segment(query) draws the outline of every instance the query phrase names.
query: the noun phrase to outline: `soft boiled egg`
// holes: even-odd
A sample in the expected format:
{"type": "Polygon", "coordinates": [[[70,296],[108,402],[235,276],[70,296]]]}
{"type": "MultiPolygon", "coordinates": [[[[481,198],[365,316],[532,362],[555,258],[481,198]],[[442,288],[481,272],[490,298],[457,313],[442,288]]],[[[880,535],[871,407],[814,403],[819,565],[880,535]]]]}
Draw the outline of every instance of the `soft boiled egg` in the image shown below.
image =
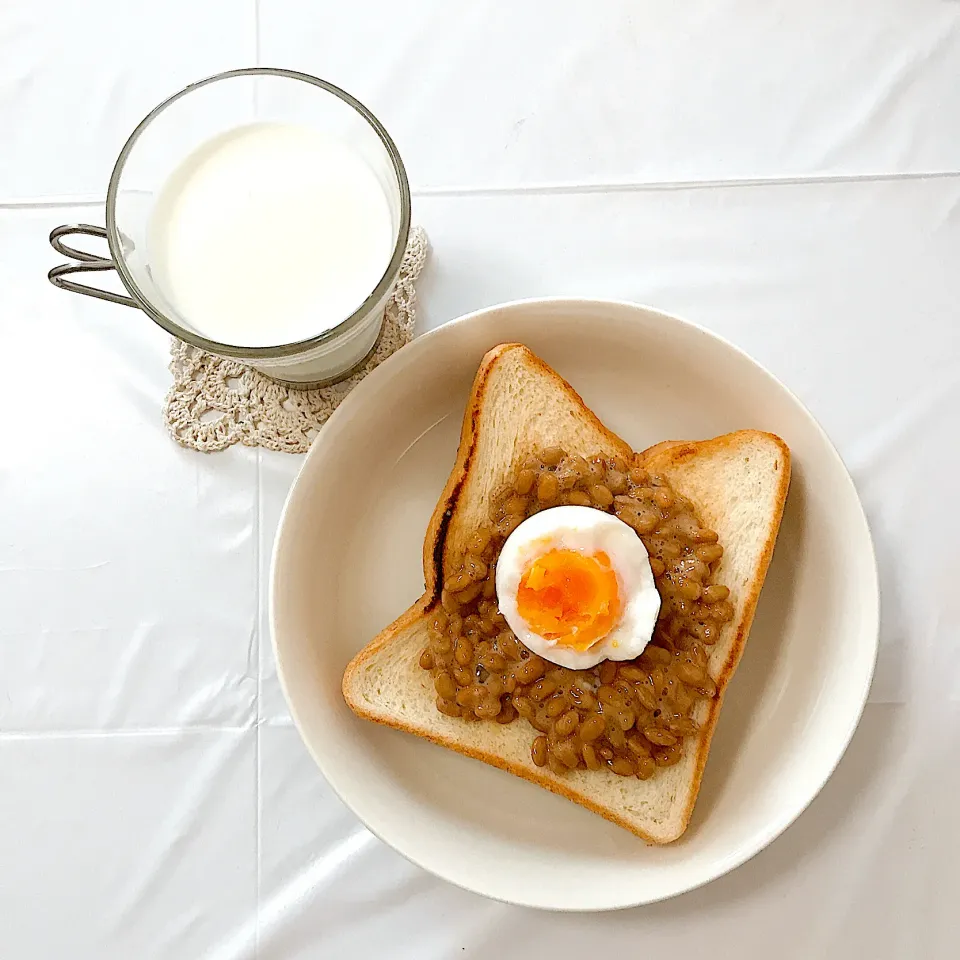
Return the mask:
{"type": "Polygon", "coordinates": [[[588,669],[605,659],[622,660],[637,658],[650,641],[662,601],[656,588],[646,548],[635,531],[618,517],[590,507],[560,506],[536,513],[518,526],[503,545],[495,570],[498,607],[518,639],[535,653],[556,664],[573,669],[588,669]]]}

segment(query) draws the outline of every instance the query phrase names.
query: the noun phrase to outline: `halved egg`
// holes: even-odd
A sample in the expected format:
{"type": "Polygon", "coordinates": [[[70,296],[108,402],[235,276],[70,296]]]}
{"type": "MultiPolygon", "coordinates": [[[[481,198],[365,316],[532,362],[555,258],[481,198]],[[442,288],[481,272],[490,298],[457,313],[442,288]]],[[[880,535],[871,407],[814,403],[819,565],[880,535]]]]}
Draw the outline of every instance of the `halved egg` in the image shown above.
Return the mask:
{"type": "Polygon", "coordinates": [[[496,567],[496,586],[498,607],[516,636],[532,651],[554,663],[573,669],[588,669],[605,659],[624,660],[638,657],[651,639],[661,604],[645,546],[633,529],[615,516],[590,507],[562,506],[541,511],[520,524],[504,543],[496,567]]]}

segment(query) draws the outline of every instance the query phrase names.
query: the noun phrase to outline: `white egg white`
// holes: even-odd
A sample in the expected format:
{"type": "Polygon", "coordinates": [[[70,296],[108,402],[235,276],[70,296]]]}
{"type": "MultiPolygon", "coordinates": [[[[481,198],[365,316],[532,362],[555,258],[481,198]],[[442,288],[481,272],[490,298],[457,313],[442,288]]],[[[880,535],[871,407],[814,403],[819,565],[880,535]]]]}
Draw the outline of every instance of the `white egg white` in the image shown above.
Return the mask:
{"type": "Polygon", "coordinates": [[[560,506],[536,513],[519,525],[504,543],[496,566],[496,590],[499,609],[518,639],[532,651],[549,661],[573,669],[587,669],[605,660],[627,660],[639,656],[651,639],[662,601],[656,588],[646,548],[634,530],[615,516],[590,507],[560,506]],[[555,549],[573,550],[588,555],[605,552],[617,576],[622,607],[620,619],[606,636],[586,651],[577,651],[536,634],[518,611],[517,596],[522,577],[534,560],[555,549]]]}

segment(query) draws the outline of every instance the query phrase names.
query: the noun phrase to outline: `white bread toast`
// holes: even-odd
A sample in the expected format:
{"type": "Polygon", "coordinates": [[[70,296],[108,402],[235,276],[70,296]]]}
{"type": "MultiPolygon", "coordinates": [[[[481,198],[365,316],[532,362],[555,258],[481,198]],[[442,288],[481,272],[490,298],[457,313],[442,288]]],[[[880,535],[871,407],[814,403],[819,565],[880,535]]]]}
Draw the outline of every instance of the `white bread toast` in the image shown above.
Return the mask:
{"type": "Polygon", "coordinates": [[[343,691],[347,704],[361,717],[414,734],[523,777],[580,804],[653,843],[668,843],[680,837],[690,821],[725,690],[742,654],[776,538],[789,484],[791,455],[784,441],[770,434],[747,430],[705,441],[661,443],[640,455],[646,469],[665,475],[673,488],[695,502],[704,523],[716,531],[725,550],[716,578],[730,588],[735,614],[712,647],[708,669],[719,690],[715,699],[698,701],[693,715],[702,732],[687,742],[679,764],[661,769],[650,780],[620,777],[608,770],[575,770],[561,777],[531,761],[531,744],[536,731],[521,719],[508,724],[463,721],[438,712],[433,678],[417,661],[429,638],[430,612],[438,605],[445,567],[461,557],[467,540],[487,517],[492,492],[515,475],[518,465],[532,453],[554,445],[583,456],[634,456],[628,445],[604,427],[565,381],[521,344],[504,344],[487,353],[479,369],[465,413],[456,462],[428,527],[423,551],[425,593],[409,610],[384,630],[350,662],[343,677],[343,691]]]}

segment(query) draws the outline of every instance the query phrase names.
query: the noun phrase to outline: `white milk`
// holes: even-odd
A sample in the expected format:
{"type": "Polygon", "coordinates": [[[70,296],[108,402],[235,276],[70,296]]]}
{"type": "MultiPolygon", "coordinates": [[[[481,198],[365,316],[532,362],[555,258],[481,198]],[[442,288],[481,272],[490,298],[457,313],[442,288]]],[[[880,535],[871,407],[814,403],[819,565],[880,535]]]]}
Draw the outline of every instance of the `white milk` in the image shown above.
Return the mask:
{"type": "Polygon", "coordinates": [[[149,258],[154,281],[180,315],[201,335],[223,343],[242,346],[270,346],[308,339],[343,321],[361,305],[384,275],[393,251],[395,235],[388,200],[374,172],[352,148],[309,127],[276,123],[259,123],[230,130],[200,147],[175,170],[160,192],[149,223],[149,258]]]}

